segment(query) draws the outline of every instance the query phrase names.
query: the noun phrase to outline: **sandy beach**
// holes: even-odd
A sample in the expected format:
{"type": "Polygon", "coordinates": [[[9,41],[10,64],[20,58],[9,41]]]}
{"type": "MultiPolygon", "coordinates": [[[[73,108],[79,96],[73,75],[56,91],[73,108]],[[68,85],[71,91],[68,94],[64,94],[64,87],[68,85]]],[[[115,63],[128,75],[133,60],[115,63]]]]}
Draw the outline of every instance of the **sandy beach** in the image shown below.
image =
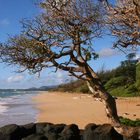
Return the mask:
{"type": "MultiPolygon", "coordinates": [[[[106,123],[110,123],[110,122],[106,116],[105,110],[103,105],[104,104],[96,100],[90,95],[84,94],[70,93],[50,92],[52,93],[46,92],[41,92],[41,93],[33,97],[33,101],[35,102],[37,110],[38,109],[39,109],[39,113],[37,115],[37,122],[43,122],[60,123],[64,123],[68,124],[75,123],[80,127],[78,128],[84,128],[86,124],[91,123],[101,124],[106,123]]],[[[120,116],[126,117],[132,119],[140,118],[140,97],[126,98],[120,98],[116,99],[119,117],[120,116]]]]}

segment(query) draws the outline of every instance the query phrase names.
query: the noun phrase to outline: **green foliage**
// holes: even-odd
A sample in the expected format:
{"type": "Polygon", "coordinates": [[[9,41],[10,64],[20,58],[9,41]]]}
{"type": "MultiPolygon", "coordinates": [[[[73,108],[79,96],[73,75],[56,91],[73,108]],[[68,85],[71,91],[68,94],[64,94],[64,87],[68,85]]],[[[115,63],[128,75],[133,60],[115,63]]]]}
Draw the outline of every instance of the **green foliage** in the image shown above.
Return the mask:
{"type": "Polygon", "coordinates": [[[112,71],[108,70],[106,71],[102,70],[97,73],[103,84],[103,85],[108,82],[111,78],[112,77],[114,77],[114,70],[110,70],[112,71]]]}
{"type": "Polygon", "coordinates": [[[139,95],[140,93],[140,63],[138,63],[136,67],[136,88],[138,89],[139,95]]]}
{"type": "Polygon", "coordinates": [[[127,81],[126,82],[128,83],[126,84],[135,82],[136,74],[135,75],[136,71],[136,61],[132,61],[126,60],[124,61],[122,61],[120,66],[116,69],[114,75],[115,77],[120,76],[124,76],[128,77],[127,81]]]}
{"type": "Polygon", "coordinates": [[[99,55],[97,53],[93,52],[92,55],[94,60],[98,59],[99,57],[99,55]]]}
{"type": "Polygon", "coordinates": [[[115,69],[99,74],[99,76],[103,82],[105,88],[111,95],[118,96],[137,96],[138,94],[138,87],[140,87],[140,82],[139,80],[140,78],[140,76],[137,76],[140,74],[140,66],[138,71],[137,69],[137,75],[136,72],[136,68],[137,60],[133,60],[134,54],[131,54],[127,56],[128,60],[122,61],[120,66],[115,69]],[[137,79],[137,85],[134,83],[136,83],[136,79],[137,79]],[[139,77],[138,79],[137,77],[139,77]]]}
{"type": "Polygon", "coordinates": [[[76,89],[76,92],[87,93],[89,93],[89,90],[87,85],[85,84],[82,85],[76,89]]]}
{"type": "Polygon", "coordinates": [[[89,44],[85,44],[85,45],[89,45],[89,47],[87,48],[82,47],[83,54],[85,57],[87,61],[88,61],[92,59],[96,60],[97,59],[99,58],[99,55],[92,49],[90,45],[91,45],[90,42],[89,44]]]}
{"type": "Polygon", "coordinates": [[[66,92],[76,92],[89,93],[89,90],[85,82],[81,80],[76,80],[78,81],[74,81],[66,84],[62,84],[57,87],[58,88],[51,89],[51,91],[55,91],[66,92]]]}
{"type": "Polygon", "coordinates": [[[108,91],[109,90],[119,87],[121,85],[125,85],[125,81],[127,80],[127,77],[123,76],[118,76],[120,77],[115,77],[110,79],[105,85],[105,87],[108,91]]]}
{"type": "Polygon", "coordinates": [[[131,53],[130,53],[126,56],[128,60],[133,60],[133,58],[137,55],[135,54],[137,53],[133,52],[131,53]]]}
{"type": "Polygon", "coordinates": [[[123,118],[122,116],[119,118],[121,123],[125,125],[132,126],[140,126],[140,119],[132,120],[127,118],[123,118]]]}
{"type": "Polygon", "coordinates": [[[137,91],[138,91],[135,85],[136,84],[131,84],[133,85],[130,85],[127,87],[128,93],[134,93],[132,94],[136,93],[137,95],[137,91]]]}
{"type": "MultiPolygon", "coordinates": [[[[98,71],[98,75],[102,82],[105,88],[111,95],[116,96],[123,96],[127,97],[138,96],[140,95],[140,64],[137,64],[137,61],[131,59],[131,55],[130,55],[128,60],[123,61],[120,66],[115,69],[111,70],[109,70],[105,71],[103,67],[99,73],[98,71]]],[[[85,82],[80,80],[77,80],[77,81],[62,85],[57,88],[57,91],[62,91],[75,92],[90,93],[89,89],[85,82]]],[[[132,55],[133,57],[133,54],[132,55]]]]}
{"type": "Polygon", "coordinates": [[[118,86],[120,87],[115,88],[108,92],[113,96],[116,96],[129,97],[137,96],[138,94],[137,93],[137,89],[131,85],[132,86],[127,87],[123,86],[118,86]]]}

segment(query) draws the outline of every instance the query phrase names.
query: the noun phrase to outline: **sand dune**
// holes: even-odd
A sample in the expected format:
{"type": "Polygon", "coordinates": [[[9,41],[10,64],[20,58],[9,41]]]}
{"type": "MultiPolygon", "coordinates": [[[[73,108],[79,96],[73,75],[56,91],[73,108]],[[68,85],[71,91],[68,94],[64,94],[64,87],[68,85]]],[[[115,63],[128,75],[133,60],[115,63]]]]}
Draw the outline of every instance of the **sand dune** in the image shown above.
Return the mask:
{"type": "MultiPolygon", "coordinates": [[[[69,124],[74,123],[78,124],[80,128],[84,128],[85,125],[89,123],[94,123],[98,124],[109,123],[109,121],[106,115],[104,107],[102,103],[94,99],[90,96],[92,95],[72,93],[74,94],[68,93],[64,93],[56,92],[50,93],[46,92],[42,92],[36,96],[33,97],[33,101],[35,102],[36,106],[39,110],[39,112],[37,115],[37,122],[42,122],[63,123],[69,124]]],[[[133,119],[140,118],[140,97],[134,97],[132,98],[119,98],[115,101],[117,101],[118,115],[133,119]]]]}

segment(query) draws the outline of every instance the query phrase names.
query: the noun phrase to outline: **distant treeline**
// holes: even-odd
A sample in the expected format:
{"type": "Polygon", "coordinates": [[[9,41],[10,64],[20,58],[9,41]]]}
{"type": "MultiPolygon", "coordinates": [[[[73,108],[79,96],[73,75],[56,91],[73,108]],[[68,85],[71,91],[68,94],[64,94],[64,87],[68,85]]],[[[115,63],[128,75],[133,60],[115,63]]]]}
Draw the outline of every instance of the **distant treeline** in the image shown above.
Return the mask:
{"type": "MultiPolygon", "coordinates": [[[[127,60],[121,62],[120,66],[112,70],[105,70],[103,69],[98,72],[98,76],[99,76],[105,88],[111,95],[116,96],[139,96],[140,94],[140,63],[136,60],[131,59],[127,59],[127,60]]],[[[56,91],[71,92],[75,92],[90,93],[90,92],[85,82],[81,80],[77,80],[69,83],[60,85],[56,88],[53,89],[53,91],[55,90],[56,91]]]]}
{"type": "Polygon", "coordinates": [[[57,85],[53,85],[51,86],[44,86],[38,87],[40,88],[35,87],[24,89],[0,89],[0,92],[10,92],[23,91],[48,91],[49,89],[53,89],[57,87],[57,85]]]}

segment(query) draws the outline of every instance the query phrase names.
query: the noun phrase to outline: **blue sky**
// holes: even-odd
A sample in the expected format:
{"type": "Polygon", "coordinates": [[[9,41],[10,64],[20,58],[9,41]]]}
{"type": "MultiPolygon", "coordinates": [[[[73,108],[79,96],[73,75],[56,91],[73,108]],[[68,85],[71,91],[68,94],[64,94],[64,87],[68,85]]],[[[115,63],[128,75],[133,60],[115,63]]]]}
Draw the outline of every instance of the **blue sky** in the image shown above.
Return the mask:
{"type": "MultiPolygon", "coordinates": [[[[38,14],[40,11],[34,3],[36,2],[33,0],[0,0],[0,42],[5,42],[8,37],[8,35],[14,35],[19,33],[21,29],[21,27],[19,21],[24,18],[30,18],[38,14]]],[[[72,79],[68,77],[68,74],[59,70],[57,73],[53,73],[52,70],[45,70],[44,69],[39,78],[38,75],[29,75],[27,72],[23,73],[15,73],[16,69],[16,67],[9,67],[4,64],[0,63],[0,88],[27,88],[36,86],[37,87],[49,85],[58,84],[65,82],[69,79],[71,80],[72,79]]],[[[95,71],[100,70],[103,65],[105,69],[110,69],[114,68],[119,65],[121,61],[125,59],[125,55],[121,53],[116,50],[112,50],[111,47],[113,42],[111,38],[109,37],[104,37],[104,38],[96,40],[96,41],[93,46],[97,46],[95,50],[99,53],[100,57],[97,61],[94,61],[94,60],[90,62],[91,65],[95,71]]]]}

